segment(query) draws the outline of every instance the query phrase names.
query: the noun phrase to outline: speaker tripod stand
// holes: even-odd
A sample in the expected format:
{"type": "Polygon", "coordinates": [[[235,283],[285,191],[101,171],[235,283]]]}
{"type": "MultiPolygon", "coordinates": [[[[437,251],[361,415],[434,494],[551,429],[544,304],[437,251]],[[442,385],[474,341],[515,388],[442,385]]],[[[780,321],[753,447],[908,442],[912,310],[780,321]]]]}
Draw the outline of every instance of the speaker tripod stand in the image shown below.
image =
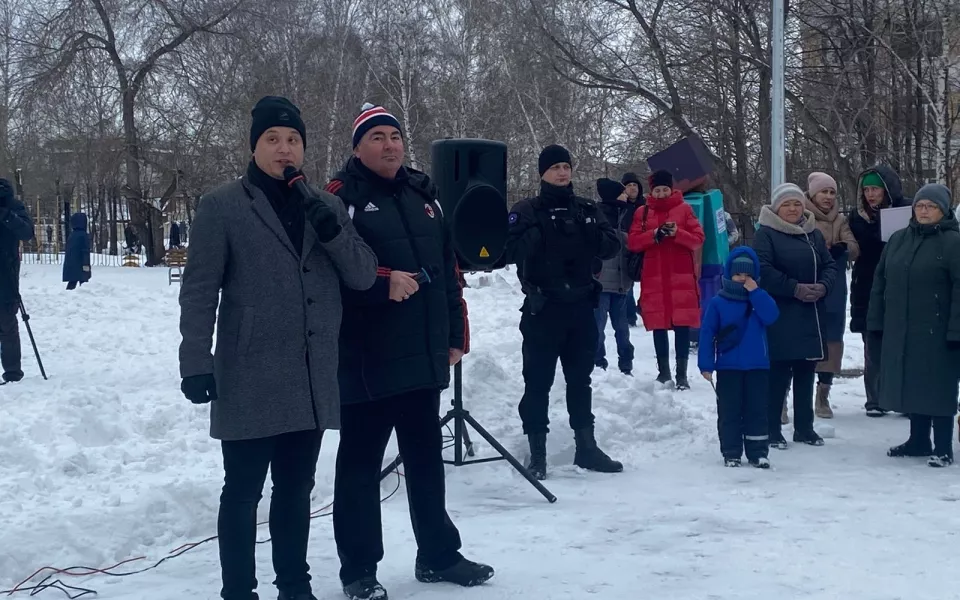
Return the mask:
{"type": "MultiPolygon", "coordinates": [[[[513,456],[463,408],[462,389],[462,360],[454,366],[454,396],[452,402],[453,408],[440,420],[440,428],[453,421],[454,437],[454,461],[443,460],[444,464],[449,464],[459,467],[465,465],[505,460],[551,503],[556,502],[557,498],[539,481],[513,456]],[[469,460],[464,460],[464,449],[471,458],[475,453],[466,428],[467,423],[500,454],[498,456],[469,460]]],[[[381,471],[380,477],[381,481],[402,464],[402,455],[398,457],[381,471]]]]}

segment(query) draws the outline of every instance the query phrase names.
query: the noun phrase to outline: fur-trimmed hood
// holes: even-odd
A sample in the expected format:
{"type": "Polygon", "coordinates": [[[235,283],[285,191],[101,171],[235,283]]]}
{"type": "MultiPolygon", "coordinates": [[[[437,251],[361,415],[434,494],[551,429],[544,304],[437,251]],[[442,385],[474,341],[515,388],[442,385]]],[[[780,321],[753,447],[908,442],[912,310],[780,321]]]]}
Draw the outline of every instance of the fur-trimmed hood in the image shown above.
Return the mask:
{"type": "Polygon", "coordinates": [[[802,225],[796,225],[787,222],[777,215],[770,207],[765,205],[761,209],[758,221],[759,225],[766,226],[785,234],[790,235],[807,235],[813,232],[816,226],[815,214],[808,209],[804,209],[804,219],[802,225]]]}

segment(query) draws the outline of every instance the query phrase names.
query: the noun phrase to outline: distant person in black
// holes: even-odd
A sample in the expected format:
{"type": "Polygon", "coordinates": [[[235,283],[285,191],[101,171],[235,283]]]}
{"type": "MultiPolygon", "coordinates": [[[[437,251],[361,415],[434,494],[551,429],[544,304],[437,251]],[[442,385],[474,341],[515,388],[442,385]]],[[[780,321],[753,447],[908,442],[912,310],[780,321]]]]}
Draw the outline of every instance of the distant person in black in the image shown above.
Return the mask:
{"type": "Polygon", "coordinates": [[[388,594],[375,576],[384,554],[381,521],[379,476],[386,447],[394,429],[402,459],[411,519],[418,549],[415,565],[415,579],[425,583],[448,582],[466,586],[480,585],[495,575],[492,567],[467,560],[460,554],[461,536],[446,512],[442,433],[439,423],[440,394],[450,383],[450,368],[461,360],[467,345],[465,311],[455,258],[435,187],[425,173],[403,166],[404,142],[399,121],[382,107],[367,104],[355,120],[353,138],[354,156],[325,188],[342,199],[357,231],[378,257],[378,278],[370,289],[360,292],[345,290],[339,345],[339,381],[341,401],[340,443],[337,458],[333,516],[334,533],[341,565],[340,574],[344,594],[351,600],[385,600],[388,594]],[[430,276],[429,282],[415,279],[422,269],[430,276]]]}
{"type": "Polygon", "coordinates": [[[569,423],[575,434],[576,448],[574,464],[589,470],[612,473],[622,471],[622,464],[609,458],[595,443],[592,407],[591,376],[598,336],[594,313],[602,287],[592,274],[599,271],[599,261],[613,258],[621,249],[620,238],[594,202],[574,195],[570,153],[562,146],[552,145],[543,149],[539,158],[539,172],[542,178],[539,196],[517,202],[509,216],[509,231],[506,249],[507,262],[516,264],[525,297],[519,328],[523,337],[523,372],[525,391],[519,407],[524,433],[528,436],[531,454],[528,468],[537,479],[546,479],[546,438],[548,431],[549,393],[554,382],[557,360],[561,363],[567,384],[566,395],[569,423]]]}

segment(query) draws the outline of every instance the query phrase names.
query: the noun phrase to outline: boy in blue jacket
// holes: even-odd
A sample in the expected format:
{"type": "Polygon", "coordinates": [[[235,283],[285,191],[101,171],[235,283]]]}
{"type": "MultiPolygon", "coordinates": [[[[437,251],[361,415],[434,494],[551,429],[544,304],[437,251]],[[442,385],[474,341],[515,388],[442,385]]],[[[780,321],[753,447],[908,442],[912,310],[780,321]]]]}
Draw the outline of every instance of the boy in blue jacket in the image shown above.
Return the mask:
{"type": "Polygon", "coordinates": [[[718,429],[721,451],[727,467],[739,467],[744,450],[750,464],[758,468],[769,468],[767,410],[769,359],[766,329],[780,316],[775,300],[757,285],[760,271],[759,259],[751,247],[737,247],[731,251],[725,264],[721,291],[708,304],[700,329],[698,365],[703,377],[712,383],[713,371],[717,372],[716,388],[718,411],[718,429]]]}

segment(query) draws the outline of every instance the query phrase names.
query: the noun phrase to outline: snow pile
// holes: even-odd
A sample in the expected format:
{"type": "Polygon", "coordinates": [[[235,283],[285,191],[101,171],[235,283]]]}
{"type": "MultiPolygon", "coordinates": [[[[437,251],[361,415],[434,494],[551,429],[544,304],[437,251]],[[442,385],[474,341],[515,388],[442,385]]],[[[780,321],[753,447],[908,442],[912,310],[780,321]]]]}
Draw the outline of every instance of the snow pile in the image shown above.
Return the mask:
{"type": "MultiPolygon", "coordinates": [[[[551,505],[505,462],[448,468],[448,506],[462,534],[467,556],[492,563],[498,574],[489,585],[468,591],[420,584],[411,577],[415,550],[403,489],[382,505],[386,554],[379,573],[392,598],[501,600],[526,597],[628,599],[639,597],[683,599],[837,598],[878,599],[955,597],[958,583],[952,559],[960,487],[954,469],[930,470],[919,460],[891,460],[884,449],[906,439],[907,422],[898,416],[873,421],[862,416],[862,380],[838,379],[833,396],[837,418],[826,424],[836,435],[822,448],[796,447],[771,454],[772,470],[722,469],[717,440],[714,390],[690,367],[691,391],[679,393],[653,382],[656,368],[651,335],[641,329],[630,330],[637,352],[634,378],[612,371],[594,373],[594,403],[600,444],[626,466],[623,475],[588,474],[572,466],[573,440],[568,427],[560,368],[552,397],[548,487],[560,500],[551,505]]],[[[207,407],[194,407],[179,394],[177,286],[167,286],[165,269],[95,268],[93,281],[74,292],[63,291],[58,267],[26,266],[22,290],[50,381],[41,380],[25,335],[25,382],[0,388],[0,590],[9,588],[41,566],[105,566],[133,556],[149,557],[129,568],[145,567],[182,544],[214,535],[222,473],[219,445],[208,437],[207,407]]],[[[516,407],[522,394],[519,286],[512,271],[467,276],[473,350],[464,363],[464,403],[471,414],[523,462],[527,455],[516,407]]],[[[143,574],[127,578],[76,578],[66,582],[96,588],[103,599],[218,598],[220,569],[214,542],[143,574]]],[[[342,597],[336,575],[338,564],[329,517],[314,520],[310,552],[315,594],[322,600],[342,597]]],[[[325,437],[313,501],[318,509],[331,500],[337,435],[325,437]]],[[[269,546],[257,547],[261,597],[273,597],[269,546]]],[[[844,367],[862,368],[862,342],[849,335],[844,367]]],[[[479,457],[493,456],[493,450],[471,429],[479,457]]],[[[607,329],[607,352],[615,357],[613,333],[607,329]]],[[[383,486],[385,497],[397,483],[389,476],[383,486]]],[[[261,502],[261,519],[267,518],[268,501],[261,502]]]]}

